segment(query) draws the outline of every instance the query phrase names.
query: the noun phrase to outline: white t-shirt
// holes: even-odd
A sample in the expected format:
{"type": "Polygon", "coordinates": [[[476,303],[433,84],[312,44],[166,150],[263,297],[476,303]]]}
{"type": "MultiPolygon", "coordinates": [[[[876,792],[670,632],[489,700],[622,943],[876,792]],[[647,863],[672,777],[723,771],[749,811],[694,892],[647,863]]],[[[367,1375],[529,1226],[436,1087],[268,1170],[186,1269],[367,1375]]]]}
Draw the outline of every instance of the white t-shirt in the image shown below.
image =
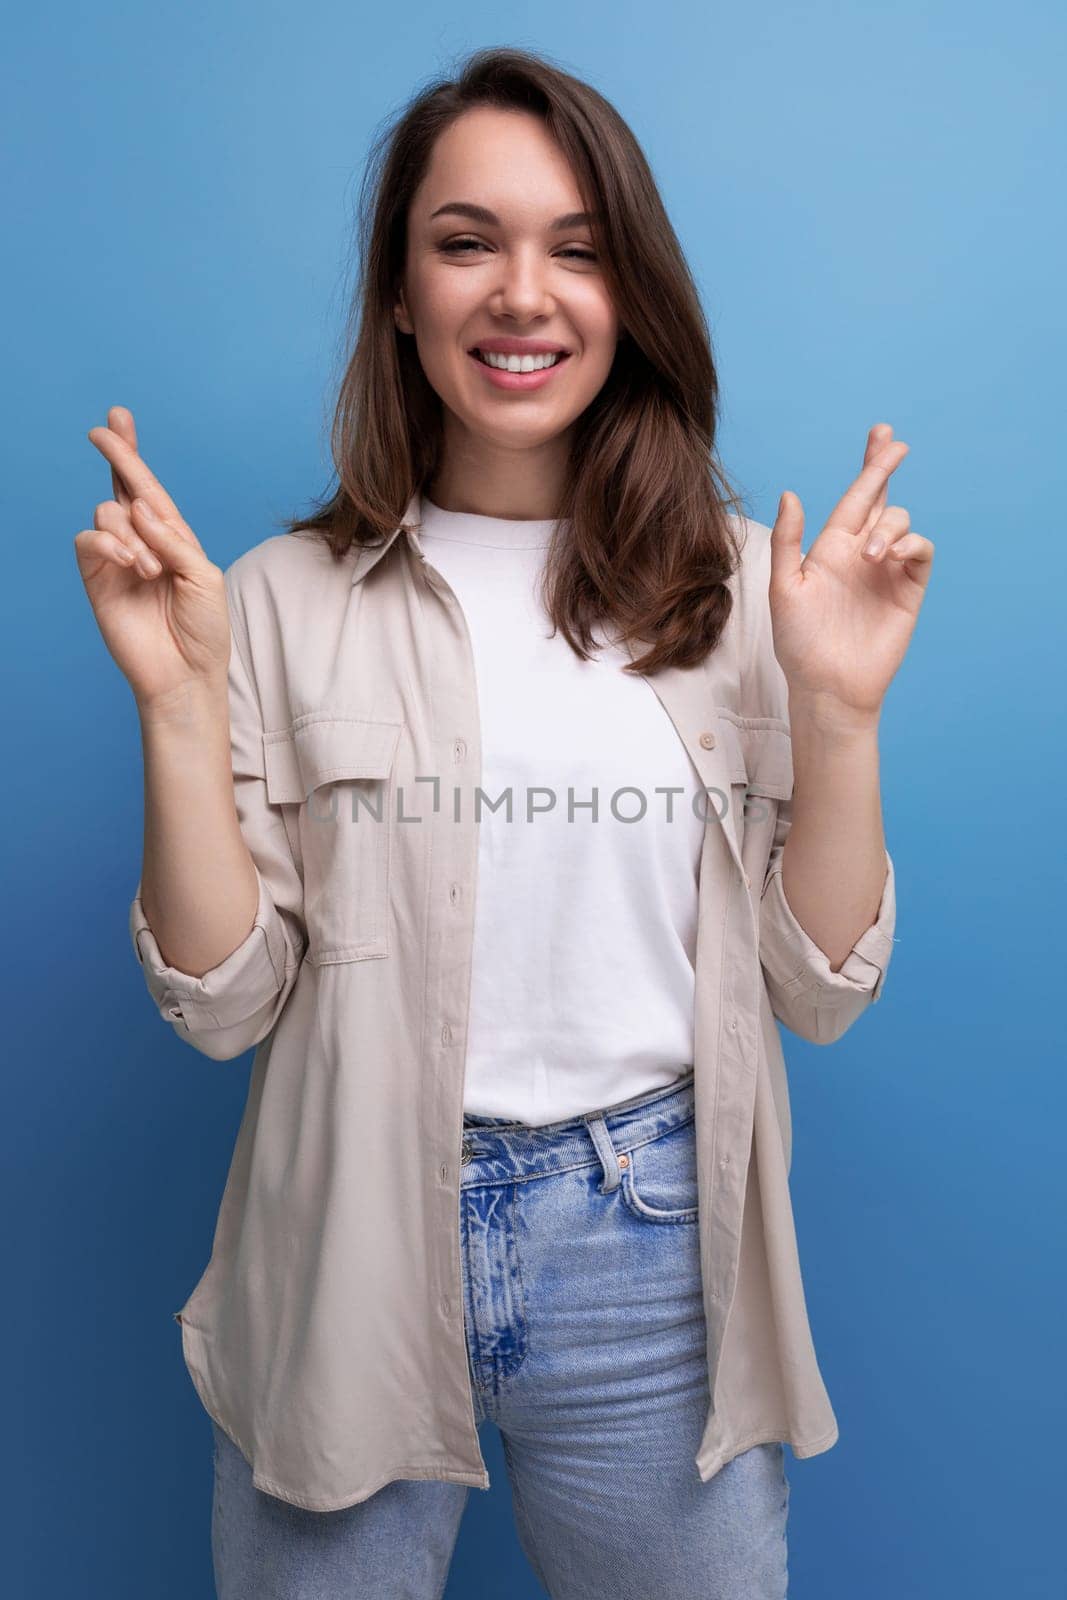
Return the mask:
{"type": "Polygon", "coordinates": [[[693,1057],[694,968],[699,864],[704,832],[704,798],[698,774],[651,685],[620,670],[631,659],[624,647],[604,645],[589,662],[581,662],[548,620],[536,589],[554,522],[498,518],[443,510],[423,495],[421,541],[428,561],[452,588],[465,616],[473,645],[481,723],[482,769],[472,978],[464,1111],[539,1125],[579,1115],[667,1085],[689,1070],[693,1057]]]}

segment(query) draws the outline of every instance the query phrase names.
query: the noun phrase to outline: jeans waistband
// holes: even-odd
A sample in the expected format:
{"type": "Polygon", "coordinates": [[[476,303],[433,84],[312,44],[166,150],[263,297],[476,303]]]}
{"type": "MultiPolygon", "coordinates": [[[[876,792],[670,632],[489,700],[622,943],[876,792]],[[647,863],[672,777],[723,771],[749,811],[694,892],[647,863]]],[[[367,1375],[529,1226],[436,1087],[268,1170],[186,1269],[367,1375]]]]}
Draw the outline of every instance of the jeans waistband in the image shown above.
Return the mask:
{"type": "Polygon", "coordinates": [[[464,1118],[461,1182],[465,1185],[514,1181],[601,1162],[605,1176],[604,1189],[611,1189],[619,1180],[617,1154],[637,1148],[694,1119],[694,1072],[691,1066],[676,1082],[616,1104],[555,1123],[536,1126],[467,1114],[464,1118]]]}

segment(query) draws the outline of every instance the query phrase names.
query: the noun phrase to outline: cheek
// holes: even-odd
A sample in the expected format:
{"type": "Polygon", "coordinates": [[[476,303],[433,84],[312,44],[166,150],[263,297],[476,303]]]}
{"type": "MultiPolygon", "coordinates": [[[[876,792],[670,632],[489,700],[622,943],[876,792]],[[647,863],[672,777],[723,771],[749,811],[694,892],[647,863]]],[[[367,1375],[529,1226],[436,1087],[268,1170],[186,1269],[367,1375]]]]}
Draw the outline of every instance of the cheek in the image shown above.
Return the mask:
{"type": "Polygon", "coordinates": [[[415,328],[415,340],[420,362],[431,385],[444,399],[450,397],[456,386],[456,350],[461,331],[469,320],[469,314],[455,291],[436,284],[423,283],[417,300],[408,302],[415,328]]]}
{"type": "Polygon", "coordinates": [[[417,297],[413,305],[413,314],[420,338],[429,347],[447,342],[454,343],[458,333],[469,320],[476,306],[472,284],[464,284],[464,273],[439,274],[427,273],[418,286],[417,297]]]}
{"type": "Polygon", "coordinates": [[[615,357],[620,324],[611,305],[601,303],[592,308],[581,325],[581,329],[586,355],[590,360],[588,364],[594,366],[605,375],[611,367],[615,357]]]}
{"type": "Polygon", "coordinates": [[[610,367],[614,357],[620,324],[612,305],[601,292],[589,298],[584,306],[575,309],[574,320],[581,334],[586,353],[599,363],[610,367]]]}

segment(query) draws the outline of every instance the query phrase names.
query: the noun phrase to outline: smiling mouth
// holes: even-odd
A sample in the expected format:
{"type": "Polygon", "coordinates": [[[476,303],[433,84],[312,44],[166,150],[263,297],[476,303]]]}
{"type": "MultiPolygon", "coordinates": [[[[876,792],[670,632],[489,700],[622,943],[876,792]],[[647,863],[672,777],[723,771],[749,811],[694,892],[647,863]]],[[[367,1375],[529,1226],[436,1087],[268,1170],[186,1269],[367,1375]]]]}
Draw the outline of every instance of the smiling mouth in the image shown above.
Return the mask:
{"type": "Polygon", "coordinates": [[[474,358],[495,370],[506,372],[520,373],[547,370],[560,364],[570,358],[570,352],[566,351],[543,353],[522,356],[483,351],[476,347],[468,352],[474,358]]]}

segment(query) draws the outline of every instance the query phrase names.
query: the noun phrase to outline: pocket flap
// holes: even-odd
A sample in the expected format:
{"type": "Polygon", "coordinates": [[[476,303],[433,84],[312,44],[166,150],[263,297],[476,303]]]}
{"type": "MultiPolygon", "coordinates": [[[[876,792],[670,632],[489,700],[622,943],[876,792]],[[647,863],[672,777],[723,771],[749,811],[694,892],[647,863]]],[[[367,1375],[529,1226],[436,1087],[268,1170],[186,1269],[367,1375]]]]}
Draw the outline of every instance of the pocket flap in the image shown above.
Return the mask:
{"type": "Polygon", "coordinates": [[[730,718],[724,717],[720,714],[717,720],[718,737],[722,744],[725,756],[728,780],[732,783],[743,784],[747,782],[747,770],[744,751],[739,728],[730,718]]]}
{"type": "Polygon", "coordinates": [[[748,726],[742,730],[742,741],[744,745],[748,792],[753,794],[783,800],[791,799],[794,781],[791,738],[788,732],[773,726],[748,726]]]}
{"type": "Polygon", "coordinates": [[[736,723],[730,718],[721,717],[719,723],[726,751],[731,782],[743,783],[749,793],[770,798],[788,799],[792,796],[794,779],[791,750],[791,738],[788,731],[773,724],[752,720],[736,723]]]}
{"type": "Polygon", "coordinates": [[[302,803],[318,785],[344,779],[386,779],[391,775],[402,723],[318,713],[312,713],[296,719],[289,729],[264,733],[264,766],[268,798],[271,803],[302,803]]]}

